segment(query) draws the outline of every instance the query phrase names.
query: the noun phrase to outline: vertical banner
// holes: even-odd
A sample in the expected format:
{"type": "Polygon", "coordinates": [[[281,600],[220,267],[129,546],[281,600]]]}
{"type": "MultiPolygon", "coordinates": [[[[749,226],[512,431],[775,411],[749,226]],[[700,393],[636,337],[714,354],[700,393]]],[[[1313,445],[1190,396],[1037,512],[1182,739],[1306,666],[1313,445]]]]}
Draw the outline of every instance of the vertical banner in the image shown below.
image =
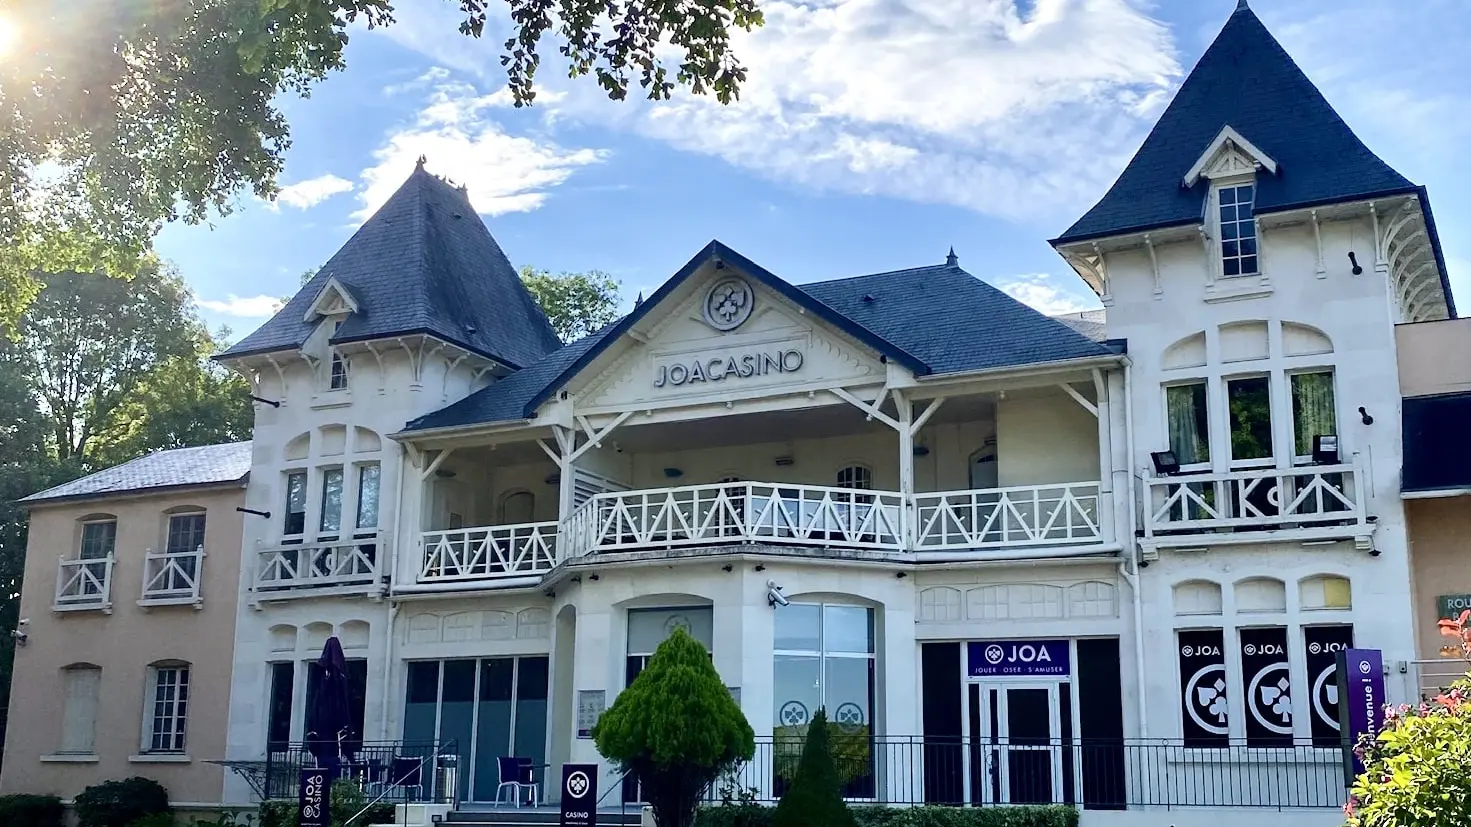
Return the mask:
{"type": "Polygon", "coordinates": [[[298,819],[299,827],[329,827],[330,819],[330,793],[329,772],[326,768],[302,769],[299,776],[298,819]]]}
{"type": "Polygon", "coordinates": [[[1340,690],[1340,722],[1343,739],[1345,780],[1349,783],[1363,771],[1363,765],[1353,750],[1362,738],[1375,736],[1380,729],[1385,701],[1382,654],[1380,650],[1366,649],[1344,649],[1337,654],[1337,671],[1340,690]]]}
{"type": "Polygon", "coordinates": [[[1286,627],[1240,628],[1238,637],[1246,713],[1244,724],[1247,746],[1252,747],[1292,746],[1293,732],[1290,670],[1287,652],[1288,634],[1286,627]]]}
{"type": "Polygon", "coordinates": [[[563,764],[561,783],[560,827],[596,827],[597,815],[596,811],[598,766],[594,764],[570,764],[563,764]]]}
{"type": "Polygon", "coordinates": [[[1337,653],[1353,646],[1353,627],[1349,625],[1309,626],[1303,629],[1311,715],[1311,733],[1313,745],[1319,747],[1339,747],[1341,741],[1339,717],[1340,688],[1337,679],[1337,653]]]}
{"type": "Polygon", "coordinates": [[[1229,745],[1228,713],[1229,704],[1226,680],[1223,631],[1219,629],[1179,631],[1178,637],[1184,744],[1191,747],[1215,747],[1229,745]]]}

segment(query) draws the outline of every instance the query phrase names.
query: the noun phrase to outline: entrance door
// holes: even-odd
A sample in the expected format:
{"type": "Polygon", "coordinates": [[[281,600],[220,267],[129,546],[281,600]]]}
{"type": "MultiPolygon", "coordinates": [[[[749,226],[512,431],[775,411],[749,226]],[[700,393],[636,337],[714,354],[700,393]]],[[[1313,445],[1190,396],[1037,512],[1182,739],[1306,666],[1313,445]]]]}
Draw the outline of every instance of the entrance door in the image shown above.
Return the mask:
{"type": "Polygon", "coordinates": [[[968,710],[971,748],[968,752],[971,803],[977,804],[1041,804],[1065,801],[1063,726],[1060,684],[1056,682],[1042,683],[971,683],[968,710]]]}

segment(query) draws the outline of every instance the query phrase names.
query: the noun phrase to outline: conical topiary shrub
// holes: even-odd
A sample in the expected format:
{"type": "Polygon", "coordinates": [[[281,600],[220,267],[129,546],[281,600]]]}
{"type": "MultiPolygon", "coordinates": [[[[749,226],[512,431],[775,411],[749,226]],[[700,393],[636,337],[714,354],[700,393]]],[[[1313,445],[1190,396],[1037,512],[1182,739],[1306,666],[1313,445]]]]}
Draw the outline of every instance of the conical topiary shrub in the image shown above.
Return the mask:
{"type": "Polygon", "coordinates": [[[781,799],[774,815],[773,827],[855,827],[855,821],[842,797],[842,782],[832,756],[829,733],[825,711],[820,709],[810,722],[801,758],[791,785],[781,799]]]}
{"type": "Polygon", "coordinates": [[[644,671],[622,692],[593,728],[592,736],[600,753],[637,777],[659,827],[691,827],[698,804],[711,783],[750,759],[754,752],[754,732],[716,671],[704,646],[679,628],[657,648],[644,671]]]}

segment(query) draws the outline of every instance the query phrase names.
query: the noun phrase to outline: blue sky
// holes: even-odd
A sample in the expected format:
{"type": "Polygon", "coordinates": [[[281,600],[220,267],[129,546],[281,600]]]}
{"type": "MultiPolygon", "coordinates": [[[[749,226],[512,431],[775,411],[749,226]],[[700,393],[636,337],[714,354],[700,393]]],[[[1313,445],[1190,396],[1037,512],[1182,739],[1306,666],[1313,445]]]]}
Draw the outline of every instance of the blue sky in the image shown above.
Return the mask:
{"type": "MultiPolygon", "coordinates": [[[[278,202],[244,199],[235,214],[206,226],[170,226],[158,243],[195,289],[206,320],[244,335],[270,315],[272,300],[295,292],[301,272],[322,265],[426,154],[430,170],[469,187],[472,200],[513,262],[559,271],[602,269],[622,281],[625,302],[651,291],[713,237],[791,281],[802,282],[940,262],[953,244],[964,268],[1050,313],[1097,307],[1096,299],[1046,244],[1099,197],[1130,157],[1182,79],[1236,5],[1232,0],[761,0],[768,25],[736,42],[751,75],[740,102],[726,108],[705,99],[608,102],[591,81],[565,80],[555,54],[546,55],[537,107],[510,108],[497,57],[505,23],[477,42],[458,35],[449,0],[399,0],[397,26],[353,33],[346,70],[323,83],[310,98],[282,101],[294,131],[278,202]]],[[[1370,147],[1412,180],[1429,186],[1457,295],[1471,302],[1471,240],[1458,230],[1471,221],[1471,158],[1459,149],[1471,139],[1471,22],[1460,0],[1252,0],[1252,7],[1370,147]]]]}

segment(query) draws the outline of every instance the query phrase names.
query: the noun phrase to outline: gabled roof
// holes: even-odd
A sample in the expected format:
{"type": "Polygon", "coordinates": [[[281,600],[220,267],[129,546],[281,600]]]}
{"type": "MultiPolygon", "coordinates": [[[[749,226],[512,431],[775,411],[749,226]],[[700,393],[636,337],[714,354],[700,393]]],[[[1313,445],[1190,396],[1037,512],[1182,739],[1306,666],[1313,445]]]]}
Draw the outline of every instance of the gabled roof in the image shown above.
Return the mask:
{"type": "Polygon", "coordinates": [[[308,308],[314,306],[330,282],[337,282],[358,305],[330,341],[341,343],[424,333],[513,367],[527,366],[562,344],[463,191],[424,170],[422,165],[271,320],[220,355],[222,359],[300,348],[317,324],[306,321],[308,308]]]}
{"type": "Polygon", "coordinates": [[[146,493],[153,490],[244,482],[250,470],[252,443],[248,441],[159,451],[23,498],[20,502],[33,505],[60,500],[74,500],[96,497],[146,493]]]}
{"type": "Polygon", "coordinates": [[[420,431],[531,419],[537,408],[632,325],[696,267],[715,256],[772,287],[839,328],[922,375],[961,373],[1115,355],[1117,351],[1080,334],[1069,326],[1045,316],[951,263],[792,286],[715,241],[701,254],[625,318],[456,403],[407,423],[405,431],[420,431]]]}
{"type": "Polygon", "coordinates": [[[1257,176],[1256,211],[1262,213],[1413,192],[1417,188],[1364,145],[1243,1],[1192,71],[1131,162],[1101,200],[1053,243],[1062,244],[1183,224],[1200,223],[1209,182],[1199,181],[1186,190],[1181,180],[1227,125],[1280,165],[1275,175],[1264,171],[1257,176]]]}

